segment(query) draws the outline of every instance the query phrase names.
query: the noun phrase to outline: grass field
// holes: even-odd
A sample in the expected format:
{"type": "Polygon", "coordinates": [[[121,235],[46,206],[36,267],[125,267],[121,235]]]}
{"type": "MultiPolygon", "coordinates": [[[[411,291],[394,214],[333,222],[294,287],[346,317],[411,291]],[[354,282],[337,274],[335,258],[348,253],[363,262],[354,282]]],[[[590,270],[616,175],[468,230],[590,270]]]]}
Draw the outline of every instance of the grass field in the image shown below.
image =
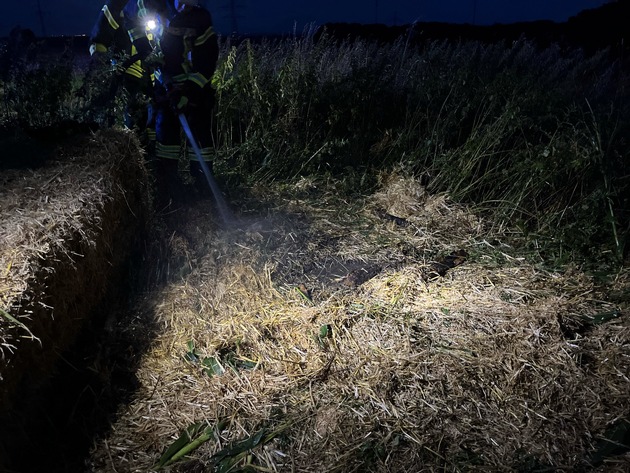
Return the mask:
{"type": "MultiPolygon", "coordinates": [[[[222,225],[209,197],[179,204],[168,215],[153,213],[142,265],[132,272],[134,295],[127,308],[107,318],[105,334],[85,366],[99,377],[104,398],[122,374],[133,379],[127,395],[111,409],[107,430],[91,434],[86,471],[484,471],[627,471],[630,352],[628,316],[629,133],[628,65],[605,50],[592,55],[553,46],[541,50],[532,42],[497,43],[432,41],[377,44],[361,40],[340,42],[322,37],[222,44],[221,62],[213,81],[217,94],[214,171],[237,219],[222,225]]],[[[114,79],[108,68],[76,67],[73,53],[52,65],[34,60],[31,68],[18,61],[1,79],[4,165],[12,168],[23,152],[52,154],[61,134],[71,143],[76,130],[118,128],[123,97],[105,97],[114,79]]],[[[22,327],[0,316],[0,341],[9,346],[22,327]]],[[[139,183],[121,173],[119,189],[132,189],[139,183]]],[[[4,206],[2,217],[13,223],[15,209],[4,206]]],[[[28,316],[17,320],[29,330],[28,316]]]]}

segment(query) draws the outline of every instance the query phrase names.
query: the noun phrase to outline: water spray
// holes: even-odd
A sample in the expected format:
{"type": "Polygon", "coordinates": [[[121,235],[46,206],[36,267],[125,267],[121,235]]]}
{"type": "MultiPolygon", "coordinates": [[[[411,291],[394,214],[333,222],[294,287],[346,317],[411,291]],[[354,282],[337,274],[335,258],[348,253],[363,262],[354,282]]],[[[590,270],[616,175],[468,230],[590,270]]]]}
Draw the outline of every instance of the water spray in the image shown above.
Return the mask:
{"type": "Polygon", "coordinates": [[[227,223],[234,220],[233,215],[228,207],[218,186],[207,164],[203,158],[201,151],[193,135],[187,120],[184,114],[180,113],[178,116],[183,129],[190,143],[201,166],[203,172],[217,204],[219,212],[224,223],[227,223]]]}

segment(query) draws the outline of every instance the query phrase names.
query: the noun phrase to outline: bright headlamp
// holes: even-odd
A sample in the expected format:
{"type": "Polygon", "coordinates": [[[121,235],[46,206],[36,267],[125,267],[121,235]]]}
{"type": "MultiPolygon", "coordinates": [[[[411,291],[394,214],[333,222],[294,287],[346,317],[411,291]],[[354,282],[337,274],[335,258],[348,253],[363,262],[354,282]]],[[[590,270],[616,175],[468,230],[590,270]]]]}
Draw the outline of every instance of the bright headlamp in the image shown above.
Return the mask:
{"type": "Polygon", "coordinates": [[[158,28],[158,23],[155,19],[151,18],[152,19],[148,19],[145,24],[146,28],[147,31],[152,32],[156,32],[158,28]]]}
{"type": "Polygon", "coordinates": [[[145,20],[145,26],[146,34],[150,41],[152,41],[160,38],[163,32],[162,24],[159,17],[150,17],[145,20]]]}

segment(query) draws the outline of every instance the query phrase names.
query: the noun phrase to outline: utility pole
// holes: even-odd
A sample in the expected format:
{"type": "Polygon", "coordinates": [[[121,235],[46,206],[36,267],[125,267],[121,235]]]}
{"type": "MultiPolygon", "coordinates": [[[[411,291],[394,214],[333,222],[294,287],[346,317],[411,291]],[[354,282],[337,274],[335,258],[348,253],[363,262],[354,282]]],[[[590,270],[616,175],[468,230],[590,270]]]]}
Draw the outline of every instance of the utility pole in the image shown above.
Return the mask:
{"type": "Polygon", "coordinates": [[[227,15],[230,19],[231,25],[231,34],[237,34],[239,29],[238,24],[238,18],[241,18],[243,16],[238,14],[238,11],[243,8],[244,5],[237,0],[230,0],[229,3],[223,9],[228,11],[227,15]]]}
{"type": "Polygon", "coordinates": [[[41,7],[41,3],[40,0],[37,0],[38,14],[39,19],[43,37],[47,37],[47,36],[44,19],[43,14],[41,7]]]}

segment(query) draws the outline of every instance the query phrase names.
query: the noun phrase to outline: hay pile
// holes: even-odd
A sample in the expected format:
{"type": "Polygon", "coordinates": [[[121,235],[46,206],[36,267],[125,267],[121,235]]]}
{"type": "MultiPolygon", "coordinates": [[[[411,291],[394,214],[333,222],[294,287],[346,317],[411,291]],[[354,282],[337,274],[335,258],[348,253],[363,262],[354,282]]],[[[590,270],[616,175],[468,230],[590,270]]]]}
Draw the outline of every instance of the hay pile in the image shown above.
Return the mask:
{"type": "MultiPolygon", "coordinates": [[[[148,181],[139,144],[133,134],[113,131],[77,136],[71,142],[58,147],[52,159],[36,168],[22,169],[3,169],[0,175],[0,326],[0,418],[8,413],[18,399],[22,409],[27,409],[24,405],[50,377],[59,358],[75,341],[83,326],[98,312],[103,314],[104,304],[114,305],[113,292],[123,276],[135,240],[146,220],[149,201],[147,190],[148,181]]],[[[13,435],[5,429],[3,437],[13,435]]]]}
{"type": "MultiPolygon", "coordinates": [[[[132,402],[121,409],[110,433],[94,445],[88,470],[98,472],[154,472],[159,459],[187,427],[199,422],[206,431],[188,455],[166,467],[168,471],[383,471],[575,471],[603,461],[597,442],[630,413],[630,334],[627,309],[628,272],[620,273],[605,290],[580,271],[548,272],[529,262],[475,216],[441,196],[429,196],[415,180],[394,175],[384,180],[380,191],[368,197],[347,196],[338,182],[301,181],[273,194],[262,190],[245,203],[240,224],[218,230],[204,202],[187,210],[173,236],[185,257],[186,272],[161,292],[147,295],[130,324],[126,321],[117,328],[126,333],[157,325],[158,332],[137,373],[141,386],[132,402]],[[613,313],[615,318],[600,317],[601,325],[586,317],[613,313]],[[260,218],[252,207],[273,209],[260,218]]],[[[630,455],[606,458],[602,471],[629,471],[630,455]]]]}

